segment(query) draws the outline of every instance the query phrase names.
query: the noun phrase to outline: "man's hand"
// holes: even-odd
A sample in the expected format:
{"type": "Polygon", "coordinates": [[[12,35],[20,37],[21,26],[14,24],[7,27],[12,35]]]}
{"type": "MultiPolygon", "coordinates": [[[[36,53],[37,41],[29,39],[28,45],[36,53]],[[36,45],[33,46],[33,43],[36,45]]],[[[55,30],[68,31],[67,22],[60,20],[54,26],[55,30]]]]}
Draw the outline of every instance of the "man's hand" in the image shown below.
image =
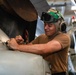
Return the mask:
{"type": "Polygon", "coordinates": [[[16,38],[11,38],[11,39],[7,41],[7,45],[9,49],[15,49],[16,50],[17,49],[19,44],[17,42],[15,39],[16,38]]]}
{"type": "Polygon", "coordinates": [[[21,35],[19,35],[15,37],[15,41],[16,40],[18,44],[23,44],[24,40],[21,35]]]}

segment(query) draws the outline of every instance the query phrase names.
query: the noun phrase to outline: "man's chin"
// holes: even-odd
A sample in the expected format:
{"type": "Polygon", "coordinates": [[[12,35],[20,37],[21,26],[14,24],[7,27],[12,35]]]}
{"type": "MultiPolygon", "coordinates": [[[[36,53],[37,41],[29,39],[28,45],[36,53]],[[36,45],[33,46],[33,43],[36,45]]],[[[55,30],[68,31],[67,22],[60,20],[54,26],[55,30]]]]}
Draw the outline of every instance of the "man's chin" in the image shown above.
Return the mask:
{"type": "Polygon", "coordinates": [[[46,34],[47,37],[49,37],[53,35],[46,34]]]}

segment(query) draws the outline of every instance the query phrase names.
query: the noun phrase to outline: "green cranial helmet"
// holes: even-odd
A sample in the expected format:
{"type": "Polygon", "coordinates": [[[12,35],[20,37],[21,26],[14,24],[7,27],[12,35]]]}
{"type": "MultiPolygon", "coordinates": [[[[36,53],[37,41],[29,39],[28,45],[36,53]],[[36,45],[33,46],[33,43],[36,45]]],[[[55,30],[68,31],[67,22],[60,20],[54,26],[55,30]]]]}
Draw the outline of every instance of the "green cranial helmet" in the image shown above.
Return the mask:
{"type": "Polygon", "coordinates": [[[53,16],[53,17],[57,19],[62,18],[63,20],[63,16],[62,15],[58,10],[54,9],[49,9],[47,13],[53,16]]]}
{"type": "Polygon", "coordinates": [[[42,12],[41,20],[46,21],[44,22],[49,22],[54,23],[58,21],[60,19],[64,20],[64,19],[60,12],[54,9],[49,9],[47,13],[46,12],[42,12]]]}

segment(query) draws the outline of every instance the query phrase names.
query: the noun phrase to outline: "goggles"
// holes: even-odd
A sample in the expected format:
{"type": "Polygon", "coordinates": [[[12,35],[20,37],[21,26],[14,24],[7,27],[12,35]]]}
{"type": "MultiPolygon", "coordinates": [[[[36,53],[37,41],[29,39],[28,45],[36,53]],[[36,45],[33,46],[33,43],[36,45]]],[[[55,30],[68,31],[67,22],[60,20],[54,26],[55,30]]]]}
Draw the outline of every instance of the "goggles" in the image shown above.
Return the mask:
{"type": "Polygon", "coordinates": [[[54,12],[50,12],[46,13],[47,12],[42,12],[41,19],[41,20],[45,22],[56,23],[59,19],[60,18],[58,14],[54,12]]]}

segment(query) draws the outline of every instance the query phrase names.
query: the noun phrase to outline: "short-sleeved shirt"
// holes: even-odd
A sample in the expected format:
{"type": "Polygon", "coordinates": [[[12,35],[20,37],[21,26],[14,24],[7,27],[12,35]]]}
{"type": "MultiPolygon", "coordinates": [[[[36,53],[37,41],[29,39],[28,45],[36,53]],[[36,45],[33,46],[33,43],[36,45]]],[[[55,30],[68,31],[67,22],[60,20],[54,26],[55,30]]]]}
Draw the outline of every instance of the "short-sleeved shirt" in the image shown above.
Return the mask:
{"type": "Polygon", "coordinates": [[[61,32],[57,33],[53,38],[52,36],[50,39],[44,34],[41,35],[31,42],[34,44],[44,44],[52,40],[56,40],[60,43],[62,47],[61,50],[58,51],[51,54],[48,54],[44,55],[44,59],[48,61],[51,65],[51,72],[53,73],[66,72],[67,71],[67,67],[68,63],[67,64],[68,58],[68,51],[70,44],[70,38],[68,34],[62,33],[61,32]]]}

